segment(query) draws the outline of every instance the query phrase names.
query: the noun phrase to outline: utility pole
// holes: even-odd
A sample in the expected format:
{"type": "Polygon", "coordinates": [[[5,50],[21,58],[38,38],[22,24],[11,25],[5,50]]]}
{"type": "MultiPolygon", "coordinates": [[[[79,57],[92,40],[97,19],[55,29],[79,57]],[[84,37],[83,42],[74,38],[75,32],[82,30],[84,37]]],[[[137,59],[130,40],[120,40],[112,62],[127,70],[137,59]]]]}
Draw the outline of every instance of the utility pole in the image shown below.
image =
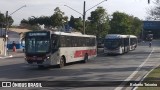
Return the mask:
{"type": "Polygon", "coordinates": [[[85,22],[86,12],[97,6],[102,3],[108,0],[104,0],[99,3],[95,5],[87,10],[85,10],[86,2],[84,0],[83,13],[83,14],[74,9],[67,5],[63,5],[65,6],[80,14],[82,15],[83,19],[83,34],[85,34],[85,22]]]}
{"type": "Polygon", "coordinates": [[[6,23],[5,32],[5,45],[4,52],[4,56],[7,56],[7,37],[8,37],[7,33],[8,25],[8,11],[6,11],[6,16],[5,25],[6,23]]]}
{"type": "Polygon", "coordinates": [[[86,4],[85,6],[85,2],[84,0],[84,4],[83,13],[83,34],[85,34],[85,19],[86,13],[85,8],[86,4]]]}
{"type": "MultiPolygon", "coordinates": [[[[7,56],[7,43],[8,33],[7,32],[9,28],[9,21],[8,16],[9,18],[8,14],[8,11],[6,11],[6,16],[5,25],[6,23],[5,32],[5,37],[4,35],[5,39],[5,43],[4,47],[5,45],[4,50],[4,56],[7,56]]],[[[25,5],[21,7],[16,10],[10,14],[9,15],[12,15],[13,14],[24,7],[26,7],[26,5],[25,5]]]]}

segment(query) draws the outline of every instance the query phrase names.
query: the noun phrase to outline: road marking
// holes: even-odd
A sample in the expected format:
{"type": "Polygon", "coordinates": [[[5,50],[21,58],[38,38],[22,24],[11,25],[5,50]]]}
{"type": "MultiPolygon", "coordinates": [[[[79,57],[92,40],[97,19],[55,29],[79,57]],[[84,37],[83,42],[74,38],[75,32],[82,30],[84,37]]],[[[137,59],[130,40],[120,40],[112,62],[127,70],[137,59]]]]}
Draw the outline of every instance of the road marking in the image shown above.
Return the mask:
{"type": "Polygon", "coordinates": [[[130,81],[139,71],[143,66],[149,59],[154,50],[154,47],[144,62],[140,65],[139,66],[129,77],[124,80],[126,82],[122,82],[121,85],[120,85],[116,88],[113,90],[121,90],[123,87],[127,82],[128,81],[130,81]]]}
{"type": "MultiPolygon", "coordinates": [[[[159,64],[155,66],[148,72],[148,73],[144,75],[140,81],[140,82],[144,80],[153,70],[159,66],[159,64]]],[[[133,87],[133,89],[131,90],[135,90],[139,87],[133,87]]],[[[139,83],[138,82],[138,84],[139,84],[139,83]]]]}

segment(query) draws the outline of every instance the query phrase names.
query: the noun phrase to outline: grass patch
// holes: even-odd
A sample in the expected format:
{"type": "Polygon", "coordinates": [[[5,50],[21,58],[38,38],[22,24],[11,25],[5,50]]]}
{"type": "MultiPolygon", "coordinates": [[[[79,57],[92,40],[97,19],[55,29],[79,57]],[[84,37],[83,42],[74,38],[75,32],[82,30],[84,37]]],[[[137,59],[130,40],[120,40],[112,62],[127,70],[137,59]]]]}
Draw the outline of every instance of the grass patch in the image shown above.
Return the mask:
{"type": "Polygon", "coordinates": [[[160,66],[156,68],[144,79],[147,80],[155,80],[158,81],[156,80],[160,81],[160,66]]]}
{"type": "MultiPolygon", "coordinates": [[[[160,66],[156,68],[150,73],[149,74],[144,80],[145,81],[158,81],[159,86],[160,84],[160,66]]],[[[160,86],[158,87],[138,87],[137,90],[160,90],[160,86]]]]}

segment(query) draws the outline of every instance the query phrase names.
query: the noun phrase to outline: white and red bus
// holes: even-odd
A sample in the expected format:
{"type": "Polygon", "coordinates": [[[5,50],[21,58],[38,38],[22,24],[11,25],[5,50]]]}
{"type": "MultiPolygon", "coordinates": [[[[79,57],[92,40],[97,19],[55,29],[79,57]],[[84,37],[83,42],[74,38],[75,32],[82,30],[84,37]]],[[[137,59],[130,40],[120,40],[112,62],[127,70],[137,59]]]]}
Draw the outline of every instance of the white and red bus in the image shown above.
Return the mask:
{"type": "Polygon", "coordinates": [[[96,57],[97,53],[96,44],[96,36],[92,35],[85,35],[78,33],[68,33],[62,32],[44,31],[35,31],[31,32],[27,32],[25,36],[25,61],[29,64],[34,65],[38,65],[36,66],[40,67],[48,65],[57,65],[61,68],[62,67],[67,63],[78,61],[83,61],[84,63],[88,61],[87,60],[91,58],[96,57]]]}

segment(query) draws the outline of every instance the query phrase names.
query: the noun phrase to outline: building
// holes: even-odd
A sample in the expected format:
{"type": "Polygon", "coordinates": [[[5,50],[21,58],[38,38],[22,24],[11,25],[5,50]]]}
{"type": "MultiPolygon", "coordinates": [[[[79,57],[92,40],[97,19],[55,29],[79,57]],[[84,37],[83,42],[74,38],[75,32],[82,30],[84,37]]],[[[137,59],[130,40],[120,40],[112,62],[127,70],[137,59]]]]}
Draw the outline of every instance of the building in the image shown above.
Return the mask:
{"type": "Polygon", "coordinates": [[[0,55],[4,55],[4,38],[2,37],[0,37],[0,55]]]}
{"type": "Polygon", "coordinates": [[[1,27],[0,32],[0,55],[4,55],[5,46],[3,45],[5,44],[4,40],[5,40],[3,35],[5,34],[5,29],[4,31],[1,27]]]}
{"type": "MultiPolygon", "coordinates": [[[[29,31],[31,30],[25,29],[21,29],[13,28],[9,28],[9,30],[7,32],[8,37],[7,42],[7,47],[8,49],[12,49],[13,47],[12,42],[13,44],[13,40],[16,44],[16,49],[22,49],[23,47],[23,43],[22,38],[24,33],[29,31]]],[[[1,29],[0,31],[0,35],[1,37],[5,36],[5,29],[1,29]]]]}
{"type": "Polygon", "coordinates": [[[153,34],[153,38],[155,39],[160,38],[160,21],[143,21],[143,38],[144,38],[149,34],[153,34]]]}

